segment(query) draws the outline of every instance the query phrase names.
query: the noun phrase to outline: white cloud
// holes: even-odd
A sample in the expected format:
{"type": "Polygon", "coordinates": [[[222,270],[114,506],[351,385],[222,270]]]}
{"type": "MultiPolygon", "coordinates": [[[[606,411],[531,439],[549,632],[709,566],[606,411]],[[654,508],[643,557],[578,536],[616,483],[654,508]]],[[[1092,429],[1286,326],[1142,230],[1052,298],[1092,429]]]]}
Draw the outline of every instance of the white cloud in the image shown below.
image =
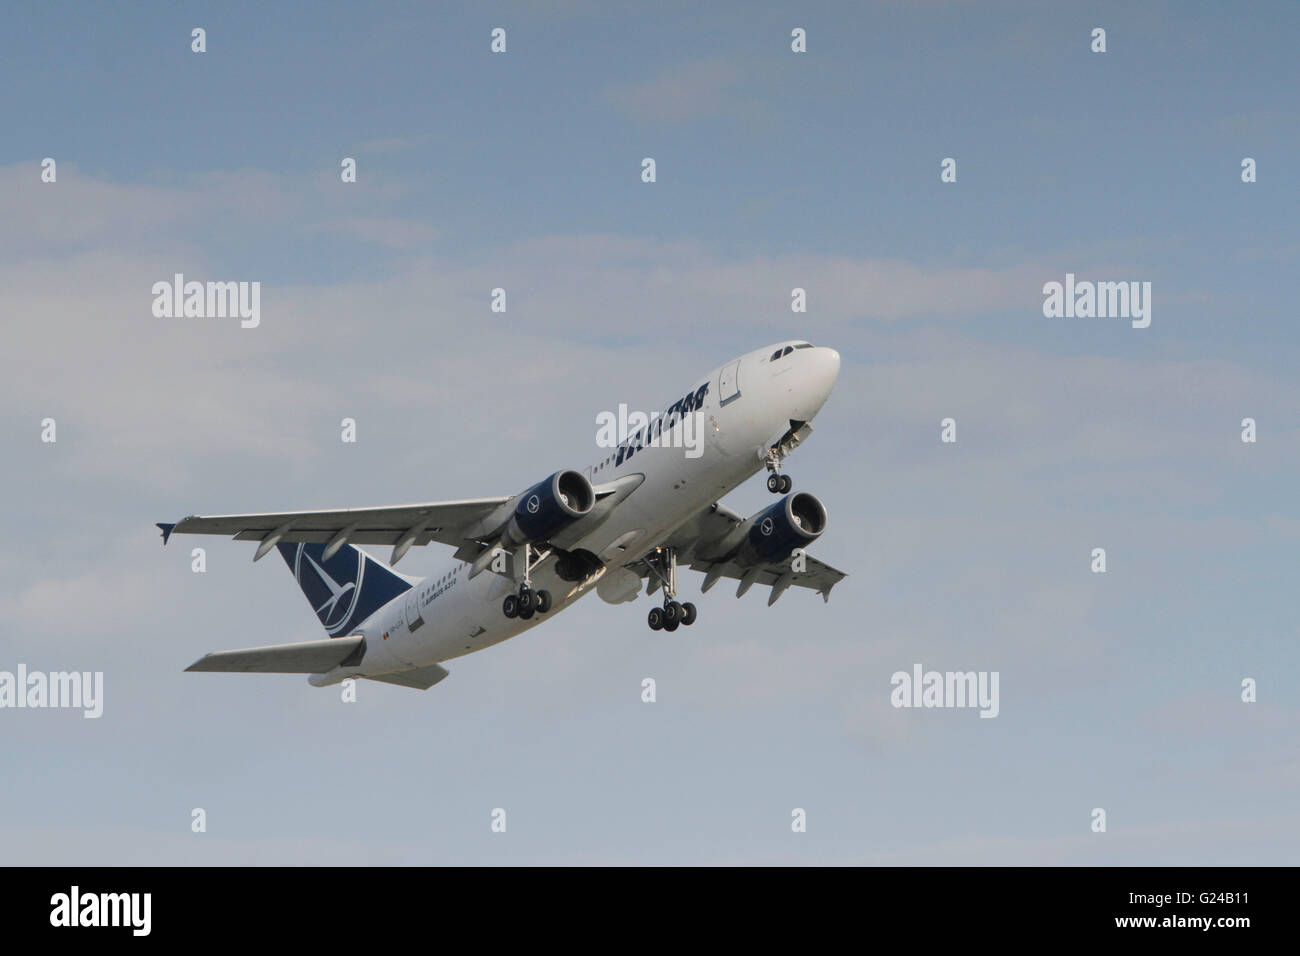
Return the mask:
{"type": "Polygon", "coordinates": [[[661,124],[674,124],[709,117],[729,108],[731,91],[743,80],[743,73],[735,63],[720,59],[710,59],[672,66],[640,83],[611,84],[603,90],[605,100],[635,118],[661,124]]]}

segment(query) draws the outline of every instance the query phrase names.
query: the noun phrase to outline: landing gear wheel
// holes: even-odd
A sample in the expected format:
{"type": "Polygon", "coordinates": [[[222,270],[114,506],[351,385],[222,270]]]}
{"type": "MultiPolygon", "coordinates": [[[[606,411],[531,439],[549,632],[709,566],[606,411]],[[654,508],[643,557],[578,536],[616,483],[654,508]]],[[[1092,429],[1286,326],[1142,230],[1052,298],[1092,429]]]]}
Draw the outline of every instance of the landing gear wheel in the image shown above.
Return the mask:
{"type": "Polygon", "coordinates": [[[767,487],[770,493],[780,493],[783,483],[783,477],[773,473],[767,477],[767,487]]]}
{"type": "Polygon", "coordinates": [[[682,606],[673,600],[665,603],[663,610],[664,624],[667,629],[671,630],[675,629],[675,625],[679,623],[682,617],[682,606]],[[668,627],[671,623],[674,627],[668,627]]]}
{"type": "Polygon", "coordinates": [[[519,612],[519,607],[517,595],[507,595],[503,602],[503,613],[507,618],[512,619],[518,616],[519,612]]]}
{"type": "Polygon", "coordinates": [[[648,624],[651,629],[657,631],[664,627],[664,618],[663,609],[656,607],[650,610],[648,617],[648,624]]]}
{"type": "Polygon", "coordinates": [[[529,620],[534,616],[535,610],[530,607],[527,611],[521,610],[519,613],[519,617],[524,620],[529,620]]]}
{"type": "Polygon", "coordinates": [[[551,595],[549,591],[543,589],[536,592],[536,611],[540,614],[546,614],[551,608],[553,603],[551,595]]]}
{"type": "Polygon", "coordinates": [[[526,618],[531,617],[531,613],[534,609],[535,605],[535,598],[532,591],[525,589],[521,589],[518,598],[518,608],[520,616],[526,618]]]}
{"type": "Polygon", "coordinates": [[[665,619],[664,630],[671,632],[676,630],[680,625],[680,619],[674,619],[670,621],[665,619]]]}
{"type": "Polygon", "coordinates": [[[697,620],[697,610],[694,604],[689,601],[681,605],[682,613],[681,624],[685,626],[690,626],[697,620]]]}
{"type": "Polygon", "coordinates": [[[779,493],[784,494],[790,492],[793,484],[791,476],[783,475],[779,477],[779,493]]]}

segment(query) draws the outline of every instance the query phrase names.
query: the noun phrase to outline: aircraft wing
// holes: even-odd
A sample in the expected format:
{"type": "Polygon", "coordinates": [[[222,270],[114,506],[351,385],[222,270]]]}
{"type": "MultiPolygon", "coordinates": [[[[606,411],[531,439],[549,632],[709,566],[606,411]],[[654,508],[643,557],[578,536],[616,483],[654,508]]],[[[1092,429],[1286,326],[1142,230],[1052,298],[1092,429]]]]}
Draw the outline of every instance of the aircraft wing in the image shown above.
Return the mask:
{"type": "Polygon", "coordinates": [[[722,558],[711,556],[715,546],[746,519],[722,504],[714,504],[689,520],[675,531],[664,543],[677,549],[679,566],[688,566],[707,575],[702,590],[707,591],[722,577],[738,580],[737,597],[742,596],[754,583],[772,586],[768,604],[773,604],[789,586],[803,587],[818,591],[827,602],[831,589],[848,575],[809,555],[804,556],[804,571],[793,572],[790,561],[753,564],[742,563],[739,555],[722,558]]]}
{"type": "Polygon", "coordinates": [[[394,563],[412,546],[438,542],[458,548],[493,529],[489,525],[511,496],[382,507],[187,517],[173,524],[159,523],[165,542],[173,532],[232,536],[236,540],[262,541],[256,557],[260,557],[280,542],[390,544],[395,546],[394,563]]]}

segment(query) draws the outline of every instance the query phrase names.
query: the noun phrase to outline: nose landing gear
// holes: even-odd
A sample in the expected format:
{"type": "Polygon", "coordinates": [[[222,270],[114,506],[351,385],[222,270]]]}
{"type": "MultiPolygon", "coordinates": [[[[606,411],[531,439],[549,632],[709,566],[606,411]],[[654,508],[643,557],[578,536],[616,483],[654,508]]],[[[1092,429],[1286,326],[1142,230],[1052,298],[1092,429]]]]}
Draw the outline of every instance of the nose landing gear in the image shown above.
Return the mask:
{"type": "Polygon", "coordinates": [[[759,455],[770,474],[767,480],[767,489],[774,494],[785,494],[792,490],[793,481],[789,476],[780,474],[782,463],[811,432],[813,428],[805,422],[791,419],[790,429],[775,443],[759,455]]]}
{"type": "Polygon", "coordinates": [[[767,480],[767,487],[770,492],[777,494],[784,494],[789,492],[792,488],[792,480],[790,476],[786,475],[781,475],[774,470],[769,476],[767,480]]]}

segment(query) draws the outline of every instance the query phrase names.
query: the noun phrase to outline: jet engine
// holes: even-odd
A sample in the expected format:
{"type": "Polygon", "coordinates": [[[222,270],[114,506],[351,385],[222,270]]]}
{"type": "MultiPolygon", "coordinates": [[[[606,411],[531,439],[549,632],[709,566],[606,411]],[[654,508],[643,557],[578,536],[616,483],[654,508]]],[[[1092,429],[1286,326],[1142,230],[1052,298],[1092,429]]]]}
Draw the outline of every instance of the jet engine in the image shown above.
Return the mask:
{"type": "Polygon", "coordinates": [[[556,473],[517,496],[517,504],[502,533],[502,544],[508,548],[517,547],[525,543],[540,544],[556,533],[589,513],[595,504],[595,493],[589,481],[580,472],[565,470],[556,473]]]}
{"type": "Polygon", "coordinates": [[[818,538],[827,527],[828,519],[826,509],[819,499],[807,492],[799,492],[787,496],[748,519],[747,528],[740,551],[747,563],[780,562],[788,558],[794,549],[806,547],[818,538]]]}

